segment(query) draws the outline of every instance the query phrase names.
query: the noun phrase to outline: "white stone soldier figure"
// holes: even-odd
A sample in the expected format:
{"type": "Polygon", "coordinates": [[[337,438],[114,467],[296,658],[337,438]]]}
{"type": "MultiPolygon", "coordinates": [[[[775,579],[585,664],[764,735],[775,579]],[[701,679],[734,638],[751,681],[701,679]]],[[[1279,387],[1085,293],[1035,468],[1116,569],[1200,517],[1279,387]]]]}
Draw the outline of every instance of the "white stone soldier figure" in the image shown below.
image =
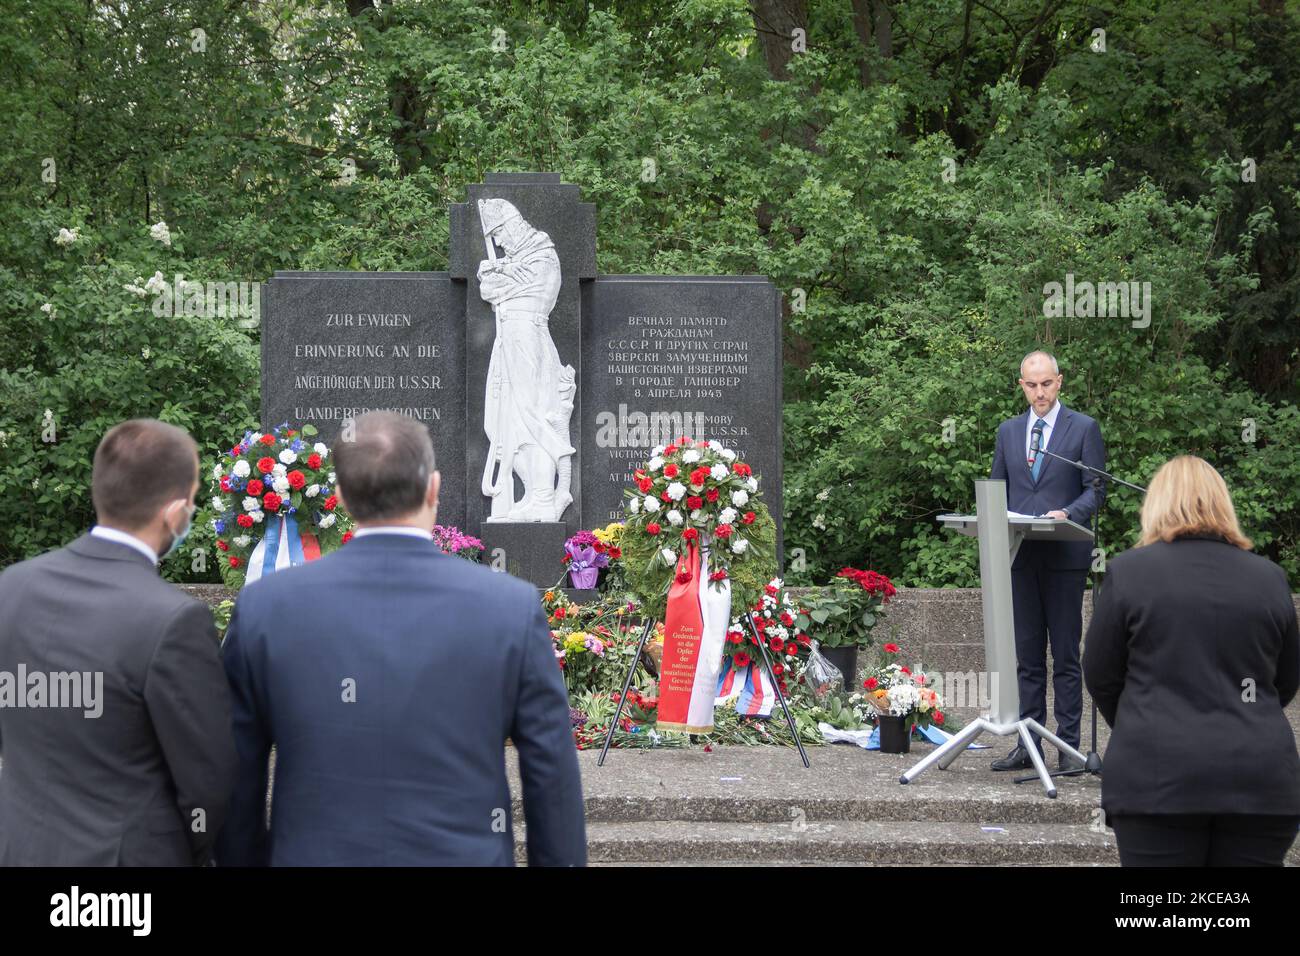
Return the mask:
{"type": "Polygon", "coordinates": [[[478,201],[488,257],[481,262],[477,272],[481,297],[493,305],[496,319],[496,336],[488,370],[484,423],[490,446],[482,479],[482,493],[492,499],[490,521],[559,521],[571,501],[570,482],[574,448],[570,442],[570,425],[576,388],[574,368],[562,364],[547,324],[561,286],[561,267],[555,247],[548,235],[530,225],[510,202],[496,198],[478,201]],[[523,498],[515,500],[515,474],[523,484],[523,498]],[[497,257],[494,244],[499,245],[505,254],[497,257]]]}

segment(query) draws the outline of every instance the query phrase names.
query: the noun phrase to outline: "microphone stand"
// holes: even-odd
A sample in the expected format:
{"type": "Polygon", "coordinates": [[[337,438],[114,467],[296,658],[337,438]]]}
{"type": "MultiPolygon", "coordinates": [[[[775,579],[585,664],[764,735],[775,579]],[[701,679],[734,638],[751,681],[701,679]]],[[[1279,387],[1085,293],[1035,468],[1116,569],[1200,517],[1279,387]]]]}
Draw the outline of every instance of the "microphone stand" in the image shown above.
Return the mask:
{"type": "MultiPolygon", "coordinates": [[[[1120,479],[1099,468],[1055,454],[1040,447],[1036,453],[1055,458],[1084,472],[1098,496],[1097,506],[1094,510],[1091,522],[1095,542],[1098,536],[1100,517],[1107,501],[1107,482],[1112,482],[1146,494],[1146,488],[1120,479]]],[[[1094,699],[1090,708],[1091,730],[1091,747],[1086,757],[1085,766],[1073,769],[1050,772],[1049,777],[1086,775],[1102,776],[1102,762],[1097,750],[1097,707],[1094,699]]],[[[1098,578],[1095,564],[1090,564],[1089,572],[1092,588],[1094,613],[1102,582],[1098,578]]],[[[1037,774],[1014,779],[1016,784],[1038,779],[1037,774]]]]}

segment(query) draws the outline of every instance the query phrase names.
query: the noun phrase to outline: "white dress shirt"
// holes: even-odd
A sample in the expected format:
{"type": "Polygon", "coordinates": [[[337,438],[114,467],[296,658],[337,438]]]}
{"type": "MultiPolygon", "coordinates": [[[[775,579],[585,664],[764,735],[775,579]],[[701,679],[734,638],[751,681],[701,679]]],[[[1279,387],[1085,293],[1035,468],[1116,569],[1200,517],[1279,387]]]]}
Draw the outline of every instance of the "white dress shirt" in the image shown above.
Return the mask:
{"type": "Polygon", "coordinates": [[[144,542],[138,538],[123,531],[109,527],[96,525],[89,531],[92,536],[124,545],[134,549],[148,558],[152,564],[158,565],[158,554],[144,542]]]}
{"type": "MultiPolygon", "coordinates": [[[[1046,449],[1050,442],[1061,407],[1058,399],[1043,417],[1045,424],[1040,448],[1046,449]]],[[[1032,442],[1032,435],[1033,429],[1039,417],[1031,406],[1029,413],[1025,438],[1025,458],[1028,462],[1029,452],[1032,442]]]]}
{"type": "Polygon", "coordinates": [[[368,526],[370,527],[359,528],[352,533],[354,539],[370,535],[389,534],[405,535],[431,541],[433,540],[432,531],[408,526],[368,526]]]}

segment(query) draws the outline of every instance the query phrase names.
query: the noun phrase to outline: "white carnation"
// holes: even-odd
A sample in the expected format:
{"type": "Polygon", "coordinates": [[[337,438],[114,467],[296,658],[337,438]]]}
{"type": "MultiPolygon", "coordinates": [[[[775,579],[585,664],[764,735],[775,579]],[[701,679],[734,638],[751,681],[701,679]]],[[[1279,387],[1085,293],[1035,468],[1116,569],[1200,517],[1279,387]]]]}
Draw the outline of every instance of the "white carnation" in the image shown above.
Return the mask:
{"type": "Polygon", "coordinates": [[[660,503],[658,499],[652,496],[646,496],[644,500],[644,508],[647,513],[654,513],[660,511],[660,503]]]}
{"type": "Polygon", "coordinates": [[[738,555],[742,554],[747,550],[749,543],[746,539],[740,538],[736,538],[731,545],[732,552],[738,555]]]}
{"type": "Polygon", "coordinates": [[[325,444],[318,442],[313,445],[313,451],[320,455],[323,459],[328,457],[329,452],[325,444]]]}
{"type": "Polygon", "coordinates": [[[297,455],[293,450],[286,448],[279,453],[279,461],[286,465],[292,464],[297,461],[297,455]]]}
{"type": "Polygon", "coordinates": [[[665,563],[670,566],[676,565],[677,556],[673,549],[665,548],[661,550],[660,554],[665,563]]]}
{"type": "Polygon", "coordinates": [[[718,519],[720,523],[729,525],[734,523],[739,513],[734,508],[726,507],[719,515],[718,519]]]}
{"type": "Polygon", "coordinates": [[[150,227],[150,237],[170,247],[171,243],[171,237],[169,229],[165,221],[160,221],[150,227]]]}
{"type": "Polygon", "coordinates": [[[732,493],[731,499],[733,504],[738,507],[743,507],[749,502],[749,494],[743,490],[738,490],[732,493]]]}
{"type": "Polygon", "coordinates": [[[250,464],[245,460],[241,459],[234,464],[232,472],[236,477],[245,478],[249,476],[250,472],[250,464]]]}
{"type": "Polygon", "coordinates": [[[264,519],[264,511],[258,510],[251,513],[252,520],[256,523],[261,523],[264,519]]]}
{"type": "Polygon", "coordinates": [[[701,456],[699,451],[695,449],[690,449],[685,451],[682,457],[683,462],[690,464],[698,462],[700,460],[701,456]]]}
{"type": "Polygon", "coordinates": [[[716,440],[708,440],[708,447],[716,453],[720,453],[724,450],[724,446],[716,440]]]}
{"type": "Polygon", "coordinates": [[[332,513],[329,513],[322,517],[319,523],[321,528],[327,528],[333,525],[336,519],[336,515],[332,513]]]}
{"type": "Polygon", "coordinates": [[[224,504],[220,497],[213,497],[211,500],[211,508],[218,513],[222,513],[224,510],[224,504]]]}
{"type": "Polygon", "coordinates": [[[718,452],[722,457],[729,461],[734,461],[736,457],[736,453],[729,449],[724,448],[718,452]]]}
{"type": "Polygon", "coordinates": [[[330,471],[327,477],[327,480],[330,485],[333,485],[336,481],[336,476],[334,471],[330,471]]]}
{"type": "Polygon", "coordinates": [[[665,446],[661,445],[657,445],[652,451],[652,456],[657,457],[662,456],[665,446]]]}
{"type": "Polygon", "coordinates": [[[663,467],[664,461],[661,456],[655,455],[657,456],[652,457],[647,464],[647,468],[651,471],[657,471],[663,467]]]}
{"type": "Polygon", "coordinates": [[[717,481],[722,481],[726,479],[729,473],[727,467],[719,463],[712,466],[710,470],[710,474],[713,479],[717,481]]]}
{"type": "Polygon", "coordinates": [[[291,487],[286,476],[276,476],[272,483],[274,491],[282,495],[289,494],[291,487]]]}
{"type": "Polygon", "coordinates": [[[758,488],[758,483],[757,479],[751,476],[752,477],[747,478],[745,483],[751,493],[756,492],[758,488]]]}
{"type": "Polygon", "coordinates": [[[218,480],[222,477],[223,470],[221,464],[216,464],[213,468],[212,475],[213,479],[218,480]]]}
{"type": "Polygon", "coordinates": [[[304,493],[306,497],[311,498],[315,497],[320,493],[321,487],[319,484],[313,484],[306,488],[304,493]]]}
{"type": "Polygon", "coordinates": [[[694,522],[698,522],[702,520],[703,514],[700,509],[695,509],[690,512],[690,519],[694,522]]]}
{"type": "Polygon", "coordinates": [[[676,526],[680,526],[683,522],[684,519],[680,511],[675,509],[668,511],[666,516],[671,525],[676,526]]]}
{"type": "Polygon", "coordinates": [[[272,475],[277,477],[281,477],[287,474],[287,467],[283,464],[278,463],[273,466],[272,475]]]}
{"type": "Polygon", "coordinates": [[[243,548],[248,547],[251,542],[251,538],[246,535],[241,535],[232,539],[234,544],[238,547],[243,548]]]}
{"type": "Polygon", "coordinates": [[[679,482],[673,482],[667,486],[666,491],[672,501],[679,501],[686,495],[686,486],[679,482]]]}
{"type": "Polygon", "coordinates": [[[633,497],[628,500],[627,507],[629,512],[633,514],[639,513],[641,506],[641,502],[640,498],[633,497]]]}
{"type": "Polygon", "coordinates": [[[245,512],[253,512],[257,510],[260,505],[257,497],[247,496],[242,499],[242,506],[245,512]]]}

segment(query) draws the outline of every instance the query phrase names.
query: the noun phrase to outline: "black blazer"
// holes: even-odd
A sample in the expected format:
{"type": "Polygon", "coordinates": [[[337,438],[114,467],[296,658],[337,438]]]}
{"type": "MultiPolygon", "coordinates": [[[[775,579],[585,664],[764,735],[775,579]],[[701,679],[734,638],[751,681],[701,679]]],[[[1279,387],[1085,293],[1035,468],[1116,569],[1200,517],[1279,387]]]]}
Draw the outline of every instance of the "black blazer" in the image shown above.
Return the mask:
{"type": "MultiPolygon", "coordinates": [[[[1025,437],[1030,415],[1028,411],[1003,422],[998,431],[990,477],[1007,481],[1008,510],[1037,516],[1052,510],[1066,510],[1071,521],[1087,527],[1099,504],[1097,492],[1081,470],[1049,456],[1045,457],[1036,483],[1025,456],[1025,437]]],[[[1107,458],[1099,424],[1089,416],[1061,405],[1053,435],[1049,432],[1046,449],[1054,454],[1104,470],[1107,458]]],[[[1021,546],[1012,565],[1016,570],[1037,561],[1042,567],[1058,570],[1086,569],[1091,563],[1092,542],[1026,541],[1021,546]]]]}
{"type": "Polygon", "coordinates": [[[1103,759],[1102,806],[1107,814],[1300,814],[1300,764],[1295,735],[1283,710],[1300,687],[1300,641],[1296,611],[1284,571],[1271,561],[1210,536],[1190,536],[1131,550],[1111,560],[1085,643],[1083,667],[1087,688],[1113,731],[1103,759]]]}
{"type": "Polygon", "coordinates": [[[207,861],[226,812],[235,765],[229,699],[210,608],[161,579],[151,561],[128,546],[86,534],[64,548],[12,566],[0,574],[0,671],[102,673],[101,714],[87,717],[87,708],[0,706],[0,866],[194,865],[207,861]]]}

